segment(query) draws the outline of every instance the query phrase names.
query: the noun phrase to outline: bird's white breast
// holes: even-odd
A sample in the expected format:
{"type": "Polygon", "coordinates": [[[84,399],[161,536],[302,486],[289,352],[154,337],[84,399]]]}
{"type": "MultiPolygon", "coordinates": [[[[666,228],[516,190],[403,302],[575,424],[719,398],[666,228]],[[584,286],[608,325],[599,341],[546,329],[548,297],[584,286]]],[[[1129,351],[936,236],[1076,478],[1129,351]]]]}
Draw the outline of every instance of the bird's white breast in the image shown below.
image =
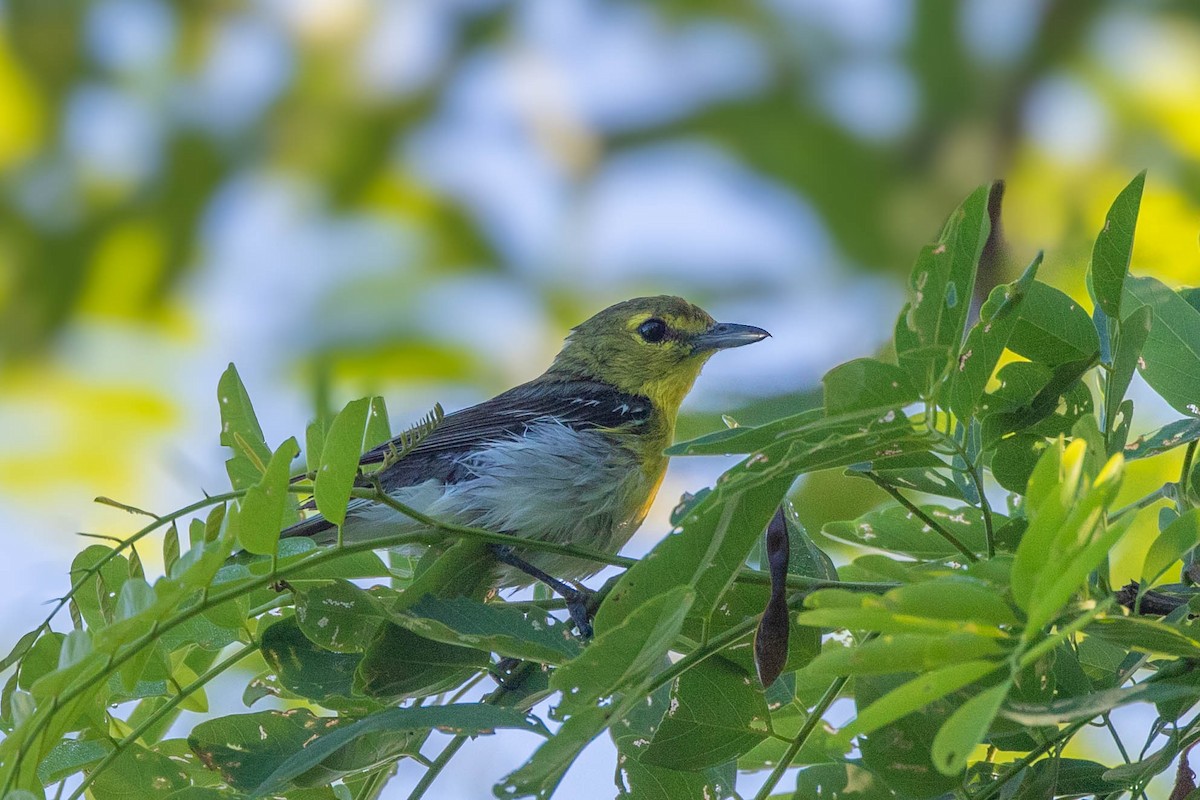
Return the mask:
{"type": "MultiPolygon", "coordinates": [[[[447,485],[432,481],[392,492],[397,499],[435,518],[447,520],[530,539],[575,544],[615,553],[633,533],[641,519],[635,519],[650,488],[632,452],[614,445],[599,432],[577,430],[549,419],[532,425],[521,435],[499,440],[457,459],[470,475],[467,479],[447,485]]],[[[412,523],[388,507],[371,503],[353,506],[345,529],[347,538],[356,539],[392,534],[412,523]]],[[[521,548],[518,555],[559,579],[582,578],[599,570],[603,565],[521,548]]],[[[500,585],[519,585],[531,582],[522,574],[503,568],[500,585]]]]}

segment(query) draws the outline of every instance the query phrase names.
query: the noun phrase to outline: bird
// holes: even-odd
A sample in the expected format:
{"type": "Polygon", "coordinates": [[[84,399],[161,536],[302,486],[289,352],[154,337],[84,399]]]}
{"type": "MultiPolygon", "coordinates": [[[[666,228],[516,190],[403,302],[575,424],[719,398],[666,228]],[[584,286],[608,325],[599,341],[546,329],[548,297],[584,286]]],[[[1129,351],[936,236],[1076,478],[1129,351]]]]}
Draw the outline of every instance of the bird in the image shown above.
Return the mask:
{"type": "MultiPolygon", "coordinates": [[[[706,311],[677,296],[631,298],[604,309],[572,329],[548,369],[538,377],[476,405],[449,414],[401,458],[395,461],[396,439],[368,451],[361,457],[361,467],[375,469],[371,483],[403,504],[435,519],[513,536],[512,546],[470,545],[485,574],[472,583],[492,589],[520,588],[541,580],[567,597],[570,613],[582,635],[591,632],[579,584],[604,566],[593,561],[521,547],[522,540],[582,545],[615,555],[642,524],[663,480],[680,407],[708,359],[717,352],[761,341],[771,334],[752,325],[716,322],[706,311]]],[[[347,509],[340,541],[359,542],[423,527],[394,508],[366,498],[354,498],[347,509]]],[[[322,545],[338,541],[337,525],[316,514],[282,531],[282,538],[305,536],[322,545]]],[[[466,568],[449,571],[460,582],[466,568]]],[[[465,582],[458,591],[469,593],[465,582]]]]}

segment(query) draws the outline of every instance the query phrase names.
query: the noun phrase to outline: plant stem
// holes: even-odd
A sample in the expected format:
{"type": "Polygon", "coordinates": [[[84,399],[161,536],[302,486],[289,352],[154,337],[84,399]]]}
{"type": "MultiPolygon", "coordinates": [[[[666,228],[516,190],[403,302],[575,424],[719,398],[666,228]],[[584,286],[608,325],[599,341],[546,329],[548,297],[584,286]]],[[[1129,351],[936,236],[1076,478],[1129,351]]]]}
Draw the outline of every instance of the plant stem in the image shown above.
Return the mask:
{"type": "Polygon", "coordinates": [[[965,449],[953,436],[943,434],[941,439],[951,445],[963,462],[979,497],[979,506],[982,512],[985,531],[986,554],[989,559],[995,556],[995,536],[993,514],[984,489],[982,478],[977,465],[970,460],[965,449]]]}
{"type": "Polygon", "coordinates": [[[1065,744],[1071,738],[1080,730],[1087,725],[1088,720],[1082,720],[1071,724],[1059,731],[1057,736],[1050,740],[1043,743],[1019,759],[1012,761],[1009,767],[978,793],[970,796],[970,800],[991,800],[999,794],[1005,785],[1023,770],[1043,755],[1061,743],[1065,744]]]}
{"type": "Polygon", "coordinates": [[[388,782],[395,774],[398,762],[392,762],[376,769],[364,782],[361,793],[356,800],[378,800],[388,782]]]}
{"type": "Polygon", "coordinates": [[[755,796],[755,800],[766,800],[779,782],[810,735],[839,694],[848,680],[845,675],[834,680],[825,693],[811,711],[803,726],[793,739],[766,781],[755,796]]]}
{"type": "Polygon", "coordinates": [[[410,794],[408,800],[418,800],[424,796],[426,792],[454,756],[462,747],[470,737],[461,734],[454,737],[442,751],[423,775],[421,779],[410,794]]]}
{"type": "Polygon", "coordinates": [[[1175,486],[1173,483],[1166,483],[1153,492],[1109,514],[1108,519],[1110,523],[1118,520],[1127,514],[1139,511],[1149,506],[1162,499],[1167,498],[1175,486]]]}
{"type": "Polygon", "coordinates": [[[1019,649],[1013,656],[1016,661],[1017,669],[1023,669],[1031,665],[1042,656],[1056,648],[1071,636],[1085,627],[1115,604],[1116,598],[1110,595],[1096,604],[1091,610],[1075,619],[1068,625],[1059,629],[1053,636],[1048,636],[1022,653],[1019,649]]]}
{"type": "Polygon", "coordinates": [[[1176,499],[1181,514],[1190,509],[1192,505],[1189,495],[1189,479],[1197,447],[1200,441],[1192,441],[1186,448],[1183,462],[1180,473],[1178,497],[1176,499]]]}
{"type": "Polygon", "coordinates": [[[115,746],[96,766],[91,769],[67,800],[77,800],[110,763],[118,757],[130,746],[138,741],[144,733],[192,694],[239,661],[257,650],[259,646],[255,641],[244,646],[224,660],[212,667],[187,686],[183,687],[115,746]]]}
{"type": "MultiPolygon", "coordinates": [[[[376,501],[423,524],[443,531],[498,544],[511,544],[514,539],[513,535],[496,533],[479,528],[438,520],[422,513],[399,501],[380,490],[354,490],[353,496],[376,501]]],[[[561,554],[627,568],[637,563],[637,559],[619,556],[590,548],[543,541],[521,540],[521,548],[561,554]]],[[[883,593],[897,586],[890,583],[829,581],[796,575],[788,575],[788,588],[811,591],[823,588],[839,588],[857,591],[883,593]]],[[[743,569],[738,573],[737,580],[757,584],[770,585],[772,576],[766,571],[743,569]]],[[[386,539],[377,539],[378,544],[373,549],[383,549],[389,546],[386,539]]],[[[965,554],[973,560],[977,560],[975,556],[964,550],[965,554]]],[[[937,522],[927,523],[937,526],[937,522]]]]}
{"type": "Polygon", "coordinates": [[[898,490],[885,481],[872,471],[865,471],[864,474],[877,485],[924,523],[941,536],[956,549],[969,561],[973,563],[978,562],[978,556],[964,545],[951,533],[907,498],[898,490]]]}
{"type": "MultiPolygon", "coordinates": [[[[451,740],[426,771],[409,796],[408,800],[419,800],[425,793],[455,755],[471,736],[459,734],[451,740]]],[[[510,691],[505,684],[501,684],[481,702],[494,704],[504,698],[510,691]]],[[[521,668],[525,674],[535,666],[530,662],[524,662],[521,668]]],[[[521,703],[517,705],[528,711],[528,704],[521,703]]],[[[515,680],[520,681],[523,676],[517,676],[515,680]]]]}
{"type": "Polygon", "coordinates": [[[235,499],[243,495],[245,491],[236,491],[217,495],[211,496],[162,517],[155,517],[154,521],[124,540],[120,540],[117,546],[103,556],[93,565],[86,570],[81,578],[72,585],[64,596],[58,599],[57,603],[41,624],[35,630],[40,633],[48,629],[55,616],[93,576],[99,573],[102,568],[125,548],[130,547],[150,533],[163,526],[204,508],[235,499]]]}

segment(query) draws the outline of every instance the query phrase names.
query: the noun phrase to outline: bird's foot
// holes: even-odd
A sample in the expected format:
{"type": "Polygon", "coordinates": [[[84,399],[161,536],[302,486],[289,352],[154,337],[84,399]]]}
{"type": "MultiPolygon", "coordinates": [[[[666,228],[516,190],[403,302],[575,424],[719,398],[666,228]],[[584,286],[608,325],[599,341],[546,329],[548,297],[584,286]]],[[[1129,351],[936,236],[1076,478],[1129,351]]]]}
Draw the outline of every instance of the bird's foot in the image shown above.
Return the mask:
{"type": "Polygon", "coordinates": [[[576,582],[573,587],[554,577],[516,555],[510,546],[492,545],[493,552],[500,561],[522,571],[545,584],[566,600],[567,610],[582,639],[591,640],[593,631],[590,621],[599,602],[596,598],[596,593],[576,582]]]}
{"type": "Polygon", "coordinates": [[[585,641],[589,641],[593,636],[593,628],[590,622],[599,603],[595,602],[596,593],[577,583],[576,588],[563,594],[567,610],[581,638],[585,641]]]}

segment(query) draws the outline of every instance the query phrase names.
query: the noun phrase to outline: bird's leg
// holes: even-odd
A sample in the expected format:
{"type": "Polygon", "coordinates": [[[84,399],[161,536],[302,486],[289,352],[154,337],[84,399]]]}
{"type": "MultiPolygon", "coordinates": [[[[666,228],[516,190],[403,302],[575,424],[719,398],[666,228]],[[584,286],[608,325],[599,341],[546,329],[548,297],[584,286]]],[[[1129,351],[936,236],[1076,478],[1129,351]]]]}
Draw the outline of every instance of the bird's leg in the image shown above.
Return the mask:
{"type": "Polygon", "coordinates": [[[492,549],[498,560],[521,571],[545,584],[566,600],[567,609],[581,636],[585,639],[592,638],[591,614],[589,603],[592,593],[582,587],[575,588],[555,578],[544,571],[515,555],[511,546],[492,544],[492,549]]]}

